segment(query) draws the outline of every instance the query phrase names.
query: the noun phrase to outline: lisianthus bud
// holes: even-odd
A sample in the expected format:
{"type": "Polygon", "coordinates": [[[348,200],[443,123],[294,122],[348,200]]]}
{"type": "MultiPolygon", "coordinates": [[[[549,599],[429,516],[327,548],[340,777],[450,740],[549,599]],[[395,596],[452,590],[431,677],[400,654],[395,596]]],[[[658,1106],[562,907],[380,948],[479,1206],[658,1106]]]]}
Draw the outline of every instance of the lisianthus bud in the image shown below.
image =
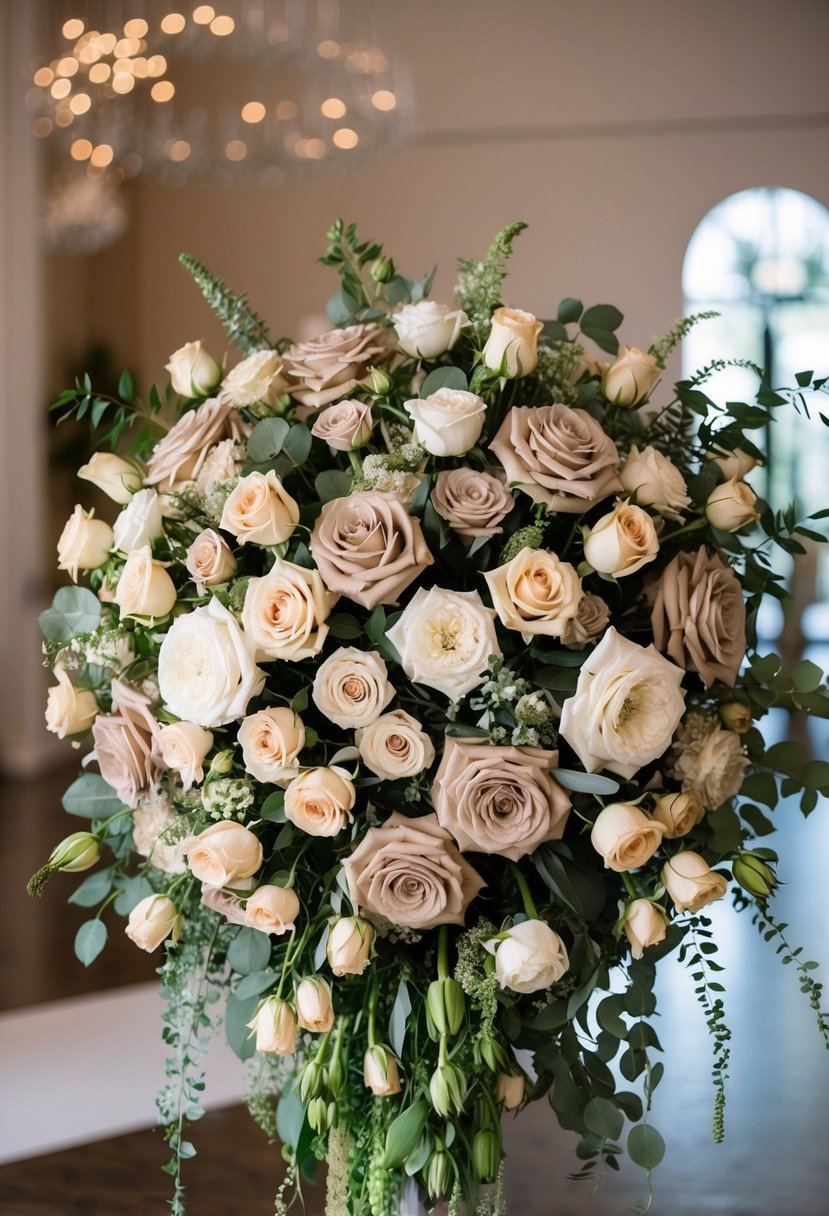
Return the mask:
{"type": "Polygon", "coordinates": [[[492,1072],[499,1072],[505,1070],[508,1066],[508,1060],[503,1048],[498,1041],[490,1037],[482,1037],[476,1045],[475,1050],[476,1059],[480,1058],[492,1072]]]}
{"type": "Polygon", "coordinates": [[[432,981],[427,991],[427,1009],[438,1035],[457,1035],[463,1023],[465,1004],[463,990],[458,982],[451,978],[432,981]]]}
{"type": "Polygon", "coordinates": [[[343,1087],[345,1079],[345,1070],[341,1055],[339,1051],[330,1062],[328,1070],[328,1088],[331,1094],[336,1097],[341,1091],[343,1087]]]}
{"type": "Polygon", "coordinates": [[[381,368],[373,367],[369,367],[367,372],[361,383],[372,395],[379,396],[386,396],[390,391],[392,384],[392,380],[388,373],[381,368]]]}
{"type": "Polygon", "coordinates": [[[397,1062],[389,1049],[382,1045],[373,1045],[367,1049],[364,1058],[364,1067],[363,1072],[365,1085],[370,1089],[375,1096],[382,1097],[389,1096],[400,1092],[401,1087],[397,1062]]]}
{"type": "Polygon", "coordinates": [[[734,860],[732,868],[733,876],[742,888],[755,897],[761,899],[765,899],[772,895],[779,883],[772,865],[757,854],[752,852],[746,852],[741,854],[734,860]]]}
{"type": "Polygon", "coordinates": [[[313,1099],[318,1097],[322,1090],[325,1077],[324,1072],[324,1065],[316,1058],[309,1062],[303,1070],[299,1080],[298,1092],[301,1101],[305,1106],[313,1099]]]}
{"type": "Polygon", "coordinates": [[[384,256],[380,256],[373,263],[371,269],[371,279],[378,284],[390,282],[395,275],[395,267],[392,259],[384,256]]]}
{"type": "Polygon", "coordinates": [[[429,1196],[433,1199],[438,1199],[449,1194],[452,1185],[453,1175],[452,1163],[448,1153],[444,1150],[439,1150],[432,1154],[428,1164],[426,1175],[426,1185],[429,1196]]]}
{"type": "Polygon", "coordinates": [[[53,849],[49,859],[49,864],[52,869],[68,872],[81,872],[93,866],[100,858],[100,843],[97,837],[90,832],[79,831],[70,834],[53,849]]]}
{"type": "Polygon", "coordinates": [[[307,1108],[307,1115],[309,1124],[314,1131],[321,1135],[327,1131],[329,1125],[328,1114],[328,1105],[325,1099],[320,1096],[316,1096],[310,1101],[307,1108]]]}
{"type": "Polygon", "coordinates": [[[467,1085],[465,1076],[459,1067],[447,1061],[437,1067],[430,1080],[429,1087],[433,1108],[443,1118],[462,1111],[466,1094],[467,1085]]]}
{"type": "Polygon", "coordinates": [[[473,1139],[472,1150],[473,1164],[478,1180],[482,1182],[494,1181],[500,1168],[501,1160],[501,1140],[498,1131],[493,1128],[483,1128],[476,1133],[473,1139]]]}
{"type": "Polygon", "coordinates": [[[726,728],[738,734],[746,733],[752,726],[752,717],[750,708],[742,703],[735,701],[720,706],[719,711],[720,718],[726,728]]]}

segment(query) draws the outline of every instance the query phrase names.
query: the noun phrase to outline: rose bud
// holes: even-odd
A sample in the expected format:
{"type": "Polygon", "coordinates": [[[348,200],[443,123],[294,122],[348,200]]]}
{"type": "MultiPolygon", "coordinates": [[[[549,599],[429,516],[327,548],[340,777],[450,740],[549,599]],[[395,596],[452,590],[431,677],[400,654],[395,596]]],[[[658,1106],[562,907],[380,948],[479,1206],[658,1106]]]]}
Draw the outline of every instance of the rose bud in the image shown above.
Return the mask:
{"type": "Polygon", "coordinates": [[[659,550],[659,541],[652,518],[643,508],[627,503],[620,503],[609,513],[600,518],[590,530],[584,541],[584,554],[587,561],[596,571],[619,578],[632,574],[656,558],[659,550]]]}
{"type": "Polygon", "coordinates": [[[631,954],[634,959],[641,959],[644,951],[647,947],[661,943],[665,939],[668,922],[668,916],[661,907],[644,898],[632,900],[627,909],[623,928],[631,947],[631,954]]]}
{"type": "Polygon", "coordinates": [[[163,895],[155,894],[141,900],[130,913],[125,933],[134,943],[147,952],[152,952],[169,936],[174,944],[178,941],[182,918],[172,900],[163,895]]]}
{"type": "Polygon", "coordinates": [[[742,479],[755,467],[762,462],[758,458],[753,456],[741,449],[737,448],[729,452],[709,452],[706,457],[720,467],[725,481],[733,478],[742,479]]]}
{"type": "Polygon", "coordinates": [[[175,605],[177,594],[175,585],[161,561],[153,560],[150,547],[146,546],[131,552],[120,575],[114,599],[120,610],[121,618],[156,619],[167,616],[175,605]]]}
{"type": "Polygon", "coordinates": [[[327,959],[335,976],[354,975],[361,975],[369,962],[369,957],[374,937],[373,927],[366,921],[358,917],[344,917],[336,921],[330,931],[326,947],[327,959]]]}
{"type": "Polygon", "coordinates": [[[212,825],[184,845],[183,851],[188,857],[191,871],[198,880],[210,886],[219,888],[232,885],[238,879],[250,877],[262,866],[263,852],[261,843],[254,833],[242,825],[231,821],[223,821],[212,825]]]}
{"type": "Polygon", "coordinates": [[[199,340],[186,344],[173,353],[164,368],[170,373],[172,388],[181,396],[190,399],[208,396],[212,389],[218,386],[222,378],[222,368],[203,347],[199,340]]]}
{"type": "Polygon", "coordinates": [[[537,349],[538,337],[544,325],[532,314],[522,310],[502,307],[495,310],[491,319],[491,329],[483,351],[483,364],[493,372],[501,372],[511,379],[527,376],[535,369],[538,359],[537,349]]]}
{"type": "Polygon", "coordinates": [[[295,996],[298,1023],[301,1028],[316,1033],[321,1033],[330,1030],[334,1022],[334,1013],[332,1001],[331,989],[325,980],[313,976],[302,980],[296,989],[295,996]]]}
{"type": "Polygon", "coordinates": [[[663,824],[652,819],[636,806],[617,802],[606,807],[598,815],[591,833],[591,844],[603,858],[605,867],[620,873],[639,867],[651,858],[660,845],[665,831],[663,824]]]}
{"type": "Polygon", "coordinates": [[[738,734],[744,734],[751,728],[753,719],[750,708],[742,703],[734,701],[720,706],[718,712],[723,725],[728,729],[738,734]]]}
{"type": "Polygon", "coordinates": [[[78,571],[97,569],[107,560],[113,544],[113,531],[108,523],[94,518],[94,511],[85,511],[80,505],[76,505],[73,513],[63,528],[57,545],[58,561],[58,569],[69,573],[73,581],[77,582],[78,571]]]}
{"type": "Polygon", "coordinates": [[[684,836],[700,823],[706,812],[699,793],[692,790],[661,795],[656,799],[653,811],[653,818],[665,828],[664,837],[671,839],[684,836]]]}
{"type": "Polygon", "coordinates": [[[129,503],[133,494],[142,487],[142,477],[135,465],[114,453],[96,452],[91,456],[90,460],[78,470],[78,477],[93,484],[118,504],[123,506],[129,503]]]}
{"type": "Polygon", "coordinates": [[[744,852],[737,856],[734,861],[732,867],[733,876],[742,888],[757,899],[766,899],[771,896],[780,883],[772,866],[755,852],[744,852]]]}
{"type": "Polygon", "coordinates": [[[485,422],[486,406],[483,400],[475,394],[464,390],[443,387],[426,397],[404,401],[404,407],[413,420],[416,441],[431,454],[442,457],[463,455],[476,445],[485,422]]]}
{"type": "Polygon", "coordinates": [[[58,683],[48,690],[45,717],[47,729],[62,739],[82,734],[90,729],[98,714],[98,704],[94,693],[90,690],[78,688],[73,685],[67,673],[59,668],[56,672],[58,683]]]}
{"type": "Polygon", "coordinates": [[[270,884],[263,884],[254,891],[247,900],[245,909],[246,921],[249,926],[266,934],[281,935],[295,928],[294,920],[300,909],[299,900],[293,888],[270,884]]]}
{"type": "Polygon", "coordinates": [[[662,880],[677,912],[689,911],[694,913],[704,906],[723,897],[726,892],[728,884],[723,876],[714,872],[700,855],[691,851],[685,851],[677,854],[666,863],[661,872],[662,880]]]}
{"type": "Polygon", "coordinates": [[[612,404],[625,408],[630,408],[640,405],[646,400],[662,370],[653,355],[634,347],[621,346],[615,360],[606,370],[602,379],[602,393],[612,404]]]}
{"type": "Polygon", "coordinates": [[[544,922],[539,920],[527,920],[514,926],[504,935],[484,943],[486,949],[495,955],[496,973],[500,986],[518,992],[529,993],[542,990],[559,980],[569,967],[569,956],[559,935],[544,922]]]}
{"type": "Polygon", "coordinates": [[[735,532],[746,526],[755,522],[759,517],[759,513],[755,508],[757,497],[747,484],[735,478],[731,478],[716,487],[708,497],[705,508],[705,514],[708,521],[712,526],[723,531],[735,532]]]}
{"type": "Polygon", "coordinates": [[[248,1028],[256,1032],[256,1050],[260,1052],[287,1055],[293,1054],[296,1047],[296,1020],[293,1010],[287,1001],[271,995],[259,1007],[251,1022],[247,1023],[248,1028]]]}
{"type": "Polygon", "coordinates": [[[373,1045],[367,1049],[364,1058],[363,1076],[366,1087],[370,1089],[374,1095],[379,1097],[390,1096],[400,1092],[401,1088],[397,1061],[388,1049],[381,1045],[373,1045]]]}
{"type": "Polygon", "coordinates": [[[321,411],[311,428],[311,433],[316,437],[324,440],[332,451],[352,451],[364,446],[372,436],[373,420],[370,406],[361,402],[350,400],[344,400],[330,405],[321,411]]]}
{"type": "Polygon", "coordinates": [[[121,553],[129,554],[150,544],[164,535],[164,527],[161,496],[152,488],[137,490],[128,505],[120,512],[113,525],[113,549],[121,553]]]}
{"type": "Polygon", "coordinates": [[[500,1072],[497,1077],[495,1098],[497,1102],[501,1104],[505,1110],[516,1110],[522,1105],[526,1097],[526,1083],[523,1074],[506,1073],[500,1072]]]}

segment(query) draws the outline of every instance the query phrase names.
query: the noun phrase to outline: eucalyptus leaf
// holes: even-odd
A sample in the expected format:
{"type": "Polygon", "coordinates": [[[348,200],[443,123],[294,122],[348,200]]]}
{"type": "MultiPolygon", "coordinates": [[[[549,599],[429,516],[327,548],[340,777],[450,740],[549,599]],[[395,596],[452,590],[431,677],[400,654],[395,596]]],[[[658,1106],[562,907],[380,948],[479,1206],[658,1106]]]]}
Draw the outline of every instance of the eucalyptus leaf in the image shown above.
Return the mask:
{"type": "Polygon", "coordinates": [[[425,398],[443,388],[465,391],[468,389],[468,380],[462,369],[455,367],[440,367],[431,372],[424,380],[419,393],[420,398],[425,398]]]}
{"type": "Polygon", "coordinates": [[[269,936],[253,928],[242,927],[231,942],[227,953],[228,963],[239,974],[248,975],[265,969],[270,959],[271,945],[269,936]]]}
{"type": "Polygon", "coordinates": [[[257,996],[277,984],[278,974],[270,969],[249,973],[241,979],[234,991],[235,997],[239,1000],[243,1000],[255,995],[257,996]]]}
{"type": "Polygon", "coordinates": [[[154,894],[153,888],[147,879],[139,874],[125,879],[120,884],[122,889],[114,902],[114,909],[119,915],[126,916],[144,899],[154,894]]]}
{"type": "Polygon", "coordinates": [[[255,1053],[255,1039],[247,1025],[254,1017],[259,1001],[259,995],[252,995],[244,999],[239,999],[232,993],[227,996],[224,1021],[226,1040],[236,1056],[243,1061],[251,1058],[255,1053]]]}
{"type": "Polygon", "coordinates": [[[284,453],[296,467],[301,466],[307,459],[311,449],[312,439],[310,429],[300,422],[292,426],[283,443],[282,449],[284,453]]]}
{"type": "Polygon", "coordinates": [[[322,502],[326,503],[335,499],[348,496],[351,492],[352,480],[352,474],[341,470],[327,469],[316,476],[314,484],[315,490],[322,502]]]}
{"type": "Polygon", "coordinates": [[[94,631],[99,626],[101,615],[101,604],[96,595],[87,588],[76,586],[61,587],[55,594],[50,608],[41,613],[38,619],[41,631],[47,640],[54,643],[64,643],[76,636],[94,631]]]}
{"type": "Polygon", "coordinates": [[[623,314],[614,305],[600,304],[587,308],[581,318],[581,329],[586,332],[585,327],[594,327],[612,332],[618,329],[623,321],[623,314]]]}
{"type": "Polygon", "coordinates": [[[82,907],[93,907],[104,900],[111,891],[113,881],[111,869],[105,869],[96,872],[86,878],[68,898],[68,903],[82,907]]]}
{"type": "Polygon", "coordinates": [[[95,773],[84,773],[76,779],[63,795],[62,806],[68,813],[89,818],[104,819],[116,813],[124,807],[123,801],[100,775],[95,773]]]}
{"type": "Polygon", "coordinates": [[[665,1152],[665,1142],[661,1135],[655,1128],[648,1124],[639,1124],[631,1129],[627,1139],[627,1151],[631,1160],[645,1170],[651,1170],[657,1167],[663,1159],[665,1152]]]}
{"type": "Polygon", "coordinates": [[[74,939],[74,951],[77,958],[85,967],[89,967],[105,947],[107,941],[108,933],[105,923],[98,918],[84,922],[79,928],[74,939]]]}
{"type": "Polygon", "coordinates": [[[596,773],[592,774],[584,773],[579,770],[572,770],[557,768],[550,771],[557,783],[564,788],[574,792],[585,792],[603,796],[615,794],[620,788],[619,782],[613,779],[596,773]]]}
{"type": "Polygon", "coordinates": [[[564,325],[578,321],[582,314],[583,306],[581,300],[571,297],[567,297],[560,302],[557,312],[557,318],[558,322],[564,325]]]}
{"type": "Polygon", "coordinates": [[[389,1026],[389,1038],[392,1048],[397,1056],[401,1056],[403,1051],[407,1022],[412,1006],[406,982],[402,977],[399,982],[397,991],[391,1014],[389,1026]]]}
{"type": "Polygon", "coordinates": [[[584,1122],[589,1131],[605,1140],[617,1140],[621,1134],[624,1123],[624,1117],[620,1110],[608,1099],[601,1097],[593,1097],[587,1104],[584,1111],[584,1122]]]}
{"type": "Polygon", "coordinates": [[[281,823],[286,823],[286,817],[284,808],[285,792],[282,790],[277,790],[266,798],[259,812],[260,816],[270,822],[281,823]]]}
{"type": "Polygon", "coordinates": [[[282,450],[284,442],[290,430],[289,424],[282,418],[269,418],[260,420],[253,429],[247,441],[247,450],[249,458],[256,462],[266,462],[279,454],[282,450]]]}

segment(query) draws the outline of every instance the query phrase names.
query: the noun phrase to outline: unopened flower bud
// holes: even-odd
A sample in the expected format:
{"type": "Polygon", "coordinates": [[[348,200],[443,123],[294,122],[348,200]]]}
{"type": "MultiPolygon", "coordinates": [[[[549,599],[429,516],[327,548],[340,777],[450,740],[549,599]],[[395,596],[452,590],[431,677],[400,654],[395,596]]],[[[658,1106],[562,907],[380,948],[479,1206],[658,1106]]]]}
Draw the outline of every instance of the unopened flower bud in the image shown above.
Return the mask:
{"type": "Polygon", "coordinates": [[[324,1067],[317,1058],[307,1064],[300,1077],[298,1091],[301,1102],[306,1105],[313,1099],[319,1096],[323,1087],[324,1079],[324,1067]]]}
{"type": "Polygon", "coordinates": [[[395,276],[395,267],[391,258],[381,256],[376,259],[371,268],[371,277],[373,281],[379,284],[390,282],[395,276]]]}
{"type": "Polygon", "coordinates": [[[494,1181],[500,1168],[501,1158],[501,1142],[499,1132],[493,1128],[483,1128],[476,1133],[473,1139],[472,1150],[473,1164],[478,1180],[482,1182],[494,1181]]]}
{"type": "Polygon", "coordinates": [[[518,1109],[524,1101],[526,1096],[526,1084],[523,1074],[506,1073],[502,1072],[498,1074],[495,1098],[507,1111],[518,1109]]]}
{"type": "Polygon", "coordinates": [[[733,863],[732,869],[734,878],[745,891],[757,898],[765,899],[772,895],[779,883],[773,868],[769,863],[755,853],[751,852],[746,852],[737,856],[733,863]]]}
{"type": "Polygon", "coordinates": [[[211,762],[206,781],[207,783],[213,778],[226,775],[231,772],[233,765],[233,749],[226,749],[217,753],[211,762]]]}
{"type": "Polygon", "coordinates": [[[78,872],[86,870],[95,864],[100,856],[100,843],[97,837],[90,832],[79,831],[70,834],[55,847],[49,858],[49,864],[52,869],[68,872],[78,872]]]}
{"type": "Polygon", "coordinates": [[[338,1052],[330,1062],[328,1069],[327,1084],[329,1090],[332,1095],[336,1097],[341,1091],[345,1080],[345,1071],[341,1057],[338,1052]]]}
{"type": "Polygon", "coordinates": [[[367,390],[374,395],[379,396],[386,396],[390,391],[392,384],[391,378],[387,372],[380,368],[374,367],[370,367],[362,381],[362,383],[367,390]]]}
{"type": "Polygon", "coordinates": [[[444,1150],[439,1150],[432,1154],[428,1164],[426,1176],[426,1186],[430,1198],[438,1199],[449,1194],[451,1187],[453,1174],[451,1160],[448,1153],[444,1150]]]}
{"type": "Polygon", "coordinates": [[[433,1108],[443,1118],[462,1111],[466,1094],[466,1079],[460,1068],[449,1062],[438,1065],[430,1080],[429,1087],[433,1108]]]}
{"type": "Polygon", "coordinates": [[[463,990],[458,982],[451,978],[433,980],[427,991],[427,1009],[438,1035],[457,1035],[463,1023],[465,1006],[463,990]]]}
{"type": "Polygon", "coordinates": [[[741,702],[733,701],[719,707],[719,715],[724,726],[735,733],[742,734],[747,732],[752,726],[752,716],[750,708],[741,702]]]}
{"type": "Polygon", "coordinates": [[[491,1071],[496,1072],[505,1071],[508,1067],[507,1057],[500,1043],[495,1039],[487,1037],[481,1039],[476,1046],[475,1052],[491,1071]]]}
{"type": "Polygon", "coordinates": [[[397,1061],[388,1049],[382,1045],[373,1045],[367,1049],[364,1058],[364,1083],[372,1092],[375,1096],[384,1097],[399,1093],[401,1088],[397,1061]]]}
{"type": "Polygon", "coordinates": [[[328,1111],[328,1104],[324,1098],[318,1096],[314,1098],[308,1103],[307,1114],[309,1124],[314,1131],[321,1135],[325,1133],[328,1129],[329,1124],[328,1111]]]}

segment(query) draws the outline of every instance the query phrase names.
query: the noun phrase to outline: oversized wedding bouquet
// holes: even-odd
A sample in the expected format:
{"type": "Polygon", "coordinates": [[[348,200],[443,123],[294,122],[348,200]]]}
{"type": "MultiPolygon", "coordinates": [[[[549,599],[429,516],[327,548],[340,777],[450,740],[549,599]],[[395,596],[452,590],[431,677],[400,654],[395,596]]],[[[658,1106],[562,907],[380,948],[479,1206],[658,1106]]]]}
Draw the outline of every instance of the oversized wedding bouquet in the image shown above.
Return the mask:
{"type": "Polygon", "coordinates": [[[271,341],[262,320],[192,258],[182,258],[245,358],[228,371],[193,341],[170,357],[170,387],[140,405],[125,373],[117,401],[96,394],[88,378],[59,399],[61,409],[91,421],[98,450],[78,473],[121,506],[112,523],[77,505],[59,541],[60,568],[73,578],[40,620],[57,683],[48,697],[47,726],[61,736],[92,739],[92,764],[65,793],[65,809],[92,822],[62,842],[31,884],[36,891],[52,872],[93,868],[70,901],[96,911],[77,933],[76,954],[88,965],[105,945],[110,912],[128,916],[126,934],[148,952],[163,946],[169,1079],[158,1100],[173,1155],[174,1212],[184,1211],[178,1164],[194,1152],[183,1131],[198,1116],[205,1035],[218,1022],[250,1069],[250,1110],[290,1163],[276,1210],[285,1211],[288,1187],[326,1158],[331,1216],[395,1216],[404,1201],[501,1211],[501,1113],[548,1094],[561,1125],[578,1133],[582,1176],[623,1151],[649,1172],[665,1147],[647,1115],[661,1072],[653,1027],[655,962],[672,951],[686,964],[714,1041],[715,1135],[721,1136],[729,1038],[707,905],[729,893],[794,965],[825,1035],[820,986],[766,906],[776,882],[767,809],[798,790],[805,813],[829,787],[829,768],[786,741],[767,748],[754,723],[775,705],[829,717],[829,698],[813,663],[781,675],[777,656],[757,653],[756,617],[763,595],[786,596],[774,554],[824,537],[761,502],[743,478],[761,459],[762,431],[780,408],[809,410],[804,390],[826,391],[805,372],[796,391],[761,390],[756,403],[717,404],[704,389],[717,364],[668,390],[661,379],[666,358],[696,318],[682,322],[647,351],[618,344],[619,310],[565,298],[553,323],[503,304],[504,267],[520,223],[499,234],[483,262],[461,261],[455,307],[427,299],[431,278],[405,279],[381,249],[337,222],[324,261],[343,277],[328,307],[334,329],[307,342],[271,341]]]}

